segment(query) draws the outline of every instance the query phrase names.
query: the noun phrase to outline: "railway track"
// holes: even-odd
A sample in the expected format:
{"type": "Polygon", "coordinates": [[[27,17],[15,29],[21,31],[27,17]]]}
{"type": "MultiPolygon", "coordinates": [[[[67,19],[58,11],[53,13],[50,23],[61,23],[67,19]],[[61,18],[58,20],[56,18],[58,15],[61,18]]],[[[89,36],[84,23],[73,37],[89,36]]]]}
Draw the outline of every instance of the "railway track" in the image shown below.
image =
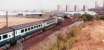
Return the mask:
{"type": "Polygon", "coordinates": [[[77,20],[69,19],[65,19],[65,21],[59,25],[57,25],[57,26],[52,28],[52,29],[45,30],[45,31],[40,33],[40,35],[34,36],[33,37],[28,39],[28,40],[23,41],[25,42],[18,42],[15,46],[11,46],[8,50],[30,50],[27,48],[29,48],[36,44],[40,42],[46,38],[50,35],[54,33],[54,32],[59,30],[63,27],[67,26],[75,22],[77,20]],[[33,43],[34,43],[34,44],[33,45],[33,43]]]}

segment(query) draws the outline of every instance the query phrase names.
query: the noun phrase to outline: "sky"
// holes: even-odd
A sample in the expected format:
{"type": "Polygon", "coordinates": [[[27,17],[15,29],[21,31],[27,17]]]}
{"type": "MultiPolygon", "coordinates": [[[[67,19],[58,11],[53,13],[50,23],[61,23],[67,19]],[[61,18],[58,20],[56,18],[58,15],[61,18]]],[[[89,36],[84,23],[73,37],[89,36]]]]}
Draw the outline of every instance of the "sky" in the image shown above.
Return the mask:
{"type": "Polygon", "coordinates": [[[0,0],[0,9],[3,10],[35,10],[33,9],[40,10],[55,10],[57,7],[57,5],[60,5],[60,8],[63,9],[64,9],[66,4],[68,5],[69,9],[71,9],[72,10],[75,4],[77,5],[78,9],[82,8],[83,3],[85,5],[86,5],[87,8],[93,8],[95,5],[95,1],[98,1],[98,5],[102,6],[102,1],[104,0],[0,0]]]}

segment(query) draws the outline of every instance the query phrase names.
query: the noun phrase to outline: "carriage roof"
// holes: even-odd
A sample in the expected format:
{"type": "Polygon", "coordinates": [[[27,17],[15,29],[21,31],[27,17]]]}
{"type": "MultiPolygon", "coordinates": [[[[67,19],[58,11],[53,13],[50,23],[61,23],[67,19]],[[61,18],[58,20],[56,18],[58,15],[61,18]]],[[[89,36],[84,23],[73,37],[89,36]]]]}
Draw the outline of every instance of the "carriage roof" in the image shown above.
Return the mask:
{"type": "Polygon", "coordinates": [[[5,28],[0,29],[0,34],[2,34],[7,33],[13,31],[11,30],[14,30],[9,27],[5,27],[5,28]]]}
{"type": "Polygon", "coordinates": [[[39,22],[34,22],[22,24],[9,27],[7,27],[0,29],[0,34],[8,33],[9,32],[13,31],[13,29],[17,30],[28,27],[35,25],[42,24],[40,23],[47,22],[49,20],[54,19],[52,18],[47,18],[49,19],[38,21],[39,22]]]}
{"type": "Polygon", "coordinates": [[[50,19],[42,20],[41,20],[37,22],[33,22],[24,24],[13,26],[10,28],[16,29],[16,30],[28,27],[41,24],[48,21],[49,20],[54,19],[52,18],[48,18],[50,19]]]}

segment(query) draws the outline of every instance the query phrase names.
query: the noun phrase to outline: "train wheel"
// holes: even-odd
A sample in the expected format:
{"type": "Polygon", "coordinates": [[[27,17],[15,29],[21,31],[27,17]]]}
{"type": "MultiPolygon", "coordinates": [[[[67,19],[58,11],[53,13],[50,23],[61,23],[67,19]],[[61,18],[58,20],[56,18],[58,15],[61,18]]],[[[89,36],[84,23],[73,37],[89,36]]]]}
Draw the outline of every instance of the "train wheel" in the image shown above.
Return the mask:
{"type": "Polygon", "coordinates": [[[10,46],[10,44],[4,44],[6,45],[2,47],[3,50],[7,50],[10,46]]]}
{"type": "Polygon", "coordinates": [[[11,44],[12,46],[16,44],[17,42],[17,40],[14,40],[10,42],[10,46],[11,44]]]}
{"type": "Polygon", "coordinates": [[[26,39],[22,38],[22,42],[26,39]]]}
{"type": "Polygon", "coordinates": [[[10,44],[6,44],[6,48],[7,50],[10,46],[10,44]]]}
{"type": "Polygon", "coordinates": [[[19,41],[23,42],[23,38],[22,38],[17,41],[19,41]]]}

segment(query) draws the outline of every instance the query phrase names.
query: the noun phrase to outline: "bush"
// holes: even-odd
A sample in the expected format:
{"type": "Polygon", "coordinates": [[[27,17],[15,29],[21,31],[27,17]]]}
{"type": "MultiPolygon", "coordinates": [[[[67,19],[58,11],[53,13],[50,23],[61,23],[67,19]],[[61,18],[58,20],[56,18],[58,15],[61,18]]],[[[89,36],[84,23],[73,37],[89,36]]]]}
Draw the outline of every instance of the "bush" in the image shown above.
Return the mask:
{"type": "Polygon", "coordinates": [[[99,17],[99,19],[104,20],[104,16],[100,16],[102,17],[99,17]]]}
{"type": "Polygon", "coordinates": [[[93,16],[89,14],[83,14],[81,17],[82,20],[85,21],[89,21],[93,20],[93,16]]]}

